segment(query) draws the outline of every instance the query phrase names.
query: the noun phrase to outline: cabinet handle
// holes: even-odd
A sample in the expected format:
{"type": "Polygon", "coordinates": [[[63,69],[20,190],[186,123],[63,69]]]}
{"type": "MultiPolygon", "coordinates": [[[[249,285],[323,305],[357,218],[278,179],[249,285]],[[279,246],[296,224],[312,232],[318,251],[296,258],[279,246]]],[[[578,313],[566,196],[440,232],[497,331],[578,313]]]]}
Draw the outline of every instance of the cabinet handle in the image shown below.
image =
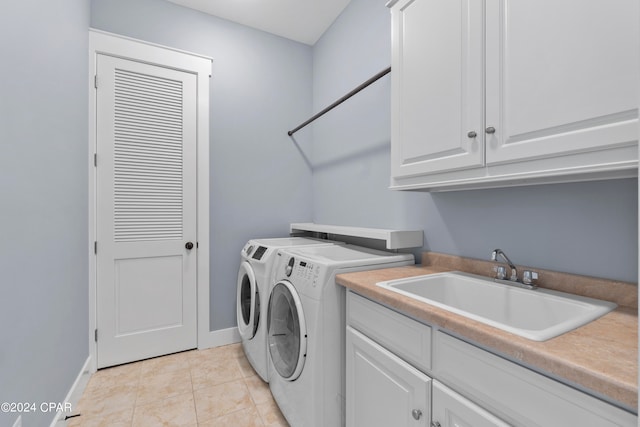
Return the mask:
{"type": "Polygon", "coordinates": [[[494,127],[490,126],[485,129],[485,132],[488,134],[494,134],[496,130],[494,127]]]}
{"type": "Polygon", "coordinates": [[[420,419],[422,415],[422,411],[418,409],[414,409],[412,412],[412,415],[415,420],[419,420],[420,419]]]}
{"type": "Polygon", "coordinates": [[[475,138],[477,135],[478,134],[474,131],[469,131],[467,135],[469,139],[470,138],[475,138]]]}
{"type": "Polygon", "coordinates": [[[431,427],[441,427],[441,424],[437,421],[432,421],[431,423],[431,427]]]}

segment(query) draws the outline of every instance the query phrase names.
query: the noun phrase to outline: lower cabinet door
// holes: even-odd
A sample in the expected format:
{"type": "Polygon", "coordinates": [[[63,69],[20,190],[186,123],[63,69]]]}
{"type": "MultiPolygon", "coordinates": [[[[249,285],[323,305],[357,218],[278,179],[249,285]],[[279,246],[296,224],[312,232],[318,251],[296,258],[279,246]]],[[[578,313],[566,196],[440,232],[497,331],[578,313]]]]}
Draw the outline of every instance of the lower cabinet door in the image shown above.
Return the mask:
{"type": "Polygon", "coordinates": [[[432,386],[433,399],[432,402],[432,426],[437,427],[509,427],[509,425],[477,405],[458,394],[434,379],[432,386]]]}
{"type": "Polygon", "coordinates": [[[351,327],[347,327],[346,346],[346,427],[376,427],[429,426],[431,418],[430,409],[430,400],[431,379],[409,364],[351,327]]]}

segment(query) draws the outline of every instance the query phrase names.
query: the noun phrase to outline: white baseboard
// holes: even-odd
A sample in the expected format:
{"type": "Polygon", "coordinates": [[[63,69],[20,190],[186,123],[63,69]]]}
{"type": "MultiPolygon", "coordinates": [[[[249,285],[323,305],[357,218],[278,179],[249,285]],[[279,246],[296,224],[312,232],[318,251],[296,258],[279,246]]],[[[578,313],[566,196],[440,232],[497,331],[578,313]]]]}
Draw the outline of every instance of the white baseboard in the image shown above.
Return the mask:
{"type": "Polygon", "coordinates": [[[203,339],[198,342],[198,349],[204,349],[222,346],[235,343],[241,342],[241,338],[237,327],[233,327],[231,328],[213,331],[210,331],[203,339]]]}
{"type": "Polygon", "coordinates": [[[90,369],[91,357],[89,356],[86,360],[79,373],[62,403],[71,403],[72,412],[64,412],[61,410],[57,412],[50,426],[51,427],[55,427],[66,426],[65,417],[71,415],[75,412],[74,410],[77,406],[79,400],[86,387],[91,375],[90,369]]]}

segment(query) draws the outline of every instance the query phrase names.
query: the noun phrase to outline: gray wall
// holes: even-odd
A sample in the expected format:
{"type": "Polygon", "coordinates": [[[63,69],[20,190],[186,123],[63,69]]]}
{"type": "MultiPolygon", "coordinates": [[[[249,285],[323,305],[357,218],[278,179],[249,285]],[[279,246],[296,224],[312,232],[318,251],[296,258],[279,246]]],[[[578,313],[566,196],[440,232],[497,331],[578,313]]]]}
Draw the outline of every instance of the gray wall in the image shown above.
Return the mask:
{"type": "MultiPolygon", "coordinates": [[[[487,260],[493,247],[501,247],[518,264],[614,279],[637,282],[638,255],[637,184],[636,179],[444,193],[389,192],[390,102],[390,78],[385,77],[313,124],[313,184],[314,222],[344,225],[359,225],[388,228],[416,228],[425,230],[425,249],[487,260]]],[[[390,17],[384,0],[353,0],[313,48],[313,111],[319,110],[390,64],[390,17]]]]}
{"type": "MultiPolygon", "coordinates": [[[[313,165],[314,222],[341,225],[358,225],[367,227],[423,229],[428,197],[420,193],[397,192],[388,190],[390,173],[390,78],[388,74],[312,124],[313,144],[313,165]]],[[[353,0],[316,44],[313,51],[313,96],[314,112],[322,109],[372,76],[390,66],[390,15],[382,0],[353,0]]]]}
{"type": "Polygon", "coordinates": [[[211,192],[210,196],[211,232],[211,331],[236,326],[235,309],[236,281],[242,246],[251,238],[287,236],[291,221],[311,221],[311,172],[307,164],[310,144],[308,130],[296,135],[297,145],[285,133],[311,114],[311,47],[188,9],[163,0],[92,0],[91,27],[209,56],[214,60],[210,96],[211,192]]]}
{"type": "MultiPolygon", "coordinates": [[[[0,15],[0,50],[2,57],[0,74],[0,402],[62,402],[88,356],[88,238],[87,213],[88,209],[87,96],[89,2],[85,0],[67,0],[52,2],[22,0],[4,3],[0,15]]],[[[23,414],[23,426],[48,426],[55,414],[38,412],[23,414]]],[[[0,426],[11,426],[19,414],[0,414],[0,426]]]]}

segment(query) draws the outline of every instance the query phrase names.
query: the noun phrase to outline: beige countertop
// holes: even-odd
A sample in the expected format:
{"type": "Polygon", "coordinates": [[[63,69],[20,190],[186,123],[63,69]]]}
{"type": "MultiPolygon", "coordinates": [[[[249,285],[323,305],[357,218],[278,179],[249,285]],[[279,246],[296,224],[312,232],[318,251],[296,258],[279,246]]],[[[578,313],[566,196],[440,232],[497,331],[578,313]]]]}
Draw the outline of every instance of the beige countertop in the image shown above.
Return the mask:
{"type": "Polygon", "coordinates": [[[540,372],[589,390],[595,395],[630,408],[637,408],[638,394],[638,346],[637,287],[633,284],[605,280],[535,269],[541,272],[539,286],[615,301],[619,308],[584,326],[544,342],[532,341],[377,286],[377,282],[446,271],[456,270],[489,276],[493,264],[481,261],[428,252],[423,255],[422,265],[341,274],[336,277],[337,283],[362,295],[424,322],[463,337],[469,341],[540,372]]]}

